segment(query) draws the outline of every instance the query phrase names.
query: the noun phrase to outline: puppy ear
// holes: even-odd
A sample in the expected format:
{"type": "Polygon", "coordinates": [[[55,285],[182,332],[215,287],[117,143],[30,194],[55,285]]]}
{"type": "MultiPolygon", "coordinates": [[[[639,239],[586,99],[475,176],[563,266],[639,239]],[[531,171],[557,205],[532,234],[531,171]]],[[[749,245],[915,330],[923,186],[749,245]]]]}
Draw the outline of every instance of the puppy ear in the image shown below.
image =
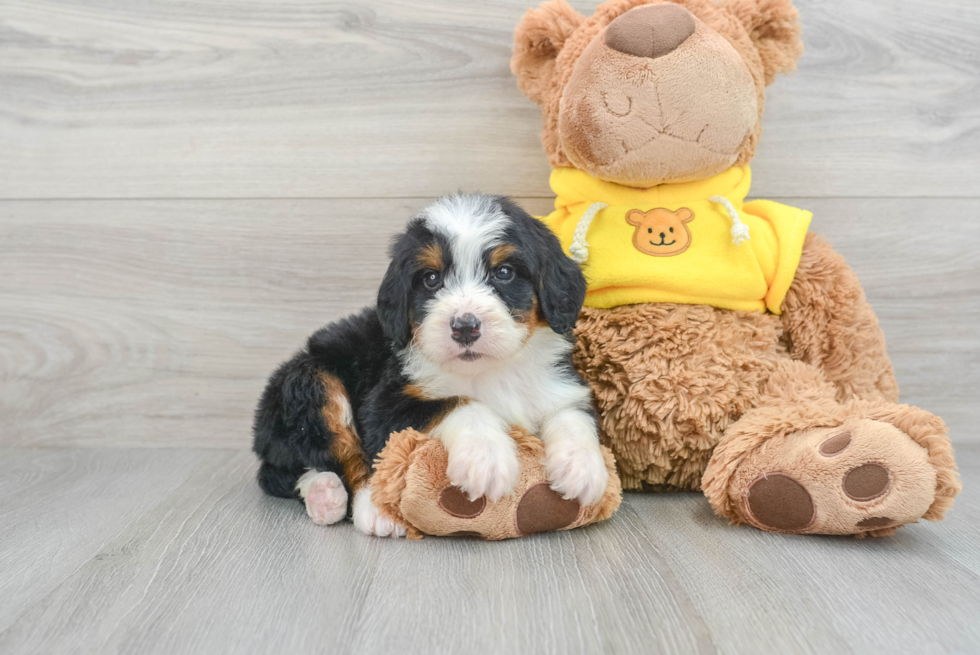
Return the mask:
{"type": "Polygon", "coordinates": [[[586,19],[563,0],[550,0],[535,9],[528,10],[516,29],[514,37],[514,51],[511,63],[511,71],[517,78],[519,87],[524,94],[539,105],[544,103],[555,72],[555,61],[566,40],[579,26],[586,19]]]}
{"type": "Polygon", "coordinates": [[[378,316],[385,336],[391,343],[394,349],[399,350],[406,346],[411,338],[411,330],[409,311],[409,303],[412,286],[412,271],[406,258],[405,243],[408,239],[404,235],[393,243],[391,261],[379,289],[377,303],[378,316]]]}
{"type": "Polygon", "coordinates": [[[558,239],[544,223],[527,215],[531,231],[537,243],[536,249],[539,254],[538,264],[535,279],[535,290],[539,303],[539,309],[554,332],[561,334],[568,334],[573,330],[585,300],[587,284],[579,265],[565,254],[558,239]]]}
{"type": "Polygon", "coordinates": [[[585,300],[587,285],[579,265],[568,257],[562,250],[559,242],[554,235],[549,234],[554,248],[549,247],[549,252],[537,282],[537,291],[541,311],[554,332],[561,334],[568,334],[573,330],[585,300]]]}
{"type": "Polygon", "coordinates": [[[790,0],[726,0],[722,6],[744,26],[759,52],[764,68],[766,85],[771,84],[778,73],[785,73],[795,70],[797,59],[803,54],[803,43],[800,37],[801,31],[798,12],[790,0]]]}

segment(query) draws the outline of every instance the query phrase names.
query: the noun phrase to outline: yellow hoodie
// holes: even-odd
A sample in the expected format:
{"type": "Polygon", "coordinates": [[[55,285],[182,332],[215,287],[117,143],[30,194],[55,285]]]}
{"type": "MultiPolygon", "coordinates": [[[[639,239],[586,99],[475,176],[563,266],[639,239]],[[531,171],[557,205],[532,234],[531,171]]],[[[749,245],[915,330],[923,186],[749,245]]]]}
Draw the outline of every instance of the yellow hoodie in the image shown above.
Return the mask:
{"type": "Polygon", "coordinates": [[[778,313],[799,264],[803,242],[812,216],[810,212],[765,200],[745,202],[751,183],[750,168],[735,167],[706,180],[639,189],[602,181],[572,167],[553,170],[550,183],[556,195],[555,211],[541,219],[555,232],[567,253],[582,264],[589,287],[585,306],[604,308],[635,303],[662,302],[709,305],[729,309],[778,313]]]}

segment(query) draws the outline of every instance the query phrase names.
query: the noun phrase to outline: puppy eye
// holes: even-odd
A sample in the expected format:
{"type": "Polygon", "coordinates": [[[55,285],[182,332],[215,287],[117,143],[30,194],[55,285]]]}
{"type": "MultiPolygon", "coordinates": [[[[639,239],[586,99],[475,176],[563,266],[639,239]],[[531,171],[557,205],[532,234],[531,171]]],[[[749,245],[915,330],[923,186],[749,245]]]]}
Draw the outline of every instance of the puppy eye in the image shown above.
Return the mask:
{"type": "Polygon", "coordinates": [[[442,277],[439,272],[430,270],[423,274],[422,281],[425,288],[429,290],[435,290],[442,284],[442,277]]]}
{"type": "Polygon", "coordinates": [[[674,228],[673,227],[669,228],[669,230],[672,234],[674,232],[674,228]]]}
{"type": "Polygon", "coordinates": [[[505,265],[501,265],[494,270],[494,277],[497,281],[504,282],[509,282],[515,277],[515,271],[511,266],[505,265]]]}

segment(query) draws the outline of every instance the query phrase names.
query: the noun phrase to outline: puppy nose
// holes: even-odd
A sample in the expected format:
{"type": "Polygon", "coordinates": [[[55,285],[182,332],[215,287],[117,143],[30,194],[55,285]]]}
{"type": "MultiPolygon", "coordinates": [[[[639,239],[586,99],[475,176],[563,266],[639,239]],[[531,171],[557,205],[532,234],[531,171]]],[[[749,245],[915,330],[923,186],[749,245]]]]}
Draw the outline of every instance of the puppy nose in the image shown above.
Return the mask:
{"type": "Polygon", "coordinates": [[[467,346],[479,339],[481,323],[479,319],[471,313],[465,313],[460,316],[451,318],[450,325],[452,332],[452,339],[462,345],[467,346]]]}
{"type": "Polygon", "coordinates": [[[605,42],[608,47],[623,53],[639,57],[656,58],[666,55],[678,48],[696,29],[694,17],[688,10],[676,4],[662,4],[637,7],[619,16],[610,23],[606,31],[605,42]]]}

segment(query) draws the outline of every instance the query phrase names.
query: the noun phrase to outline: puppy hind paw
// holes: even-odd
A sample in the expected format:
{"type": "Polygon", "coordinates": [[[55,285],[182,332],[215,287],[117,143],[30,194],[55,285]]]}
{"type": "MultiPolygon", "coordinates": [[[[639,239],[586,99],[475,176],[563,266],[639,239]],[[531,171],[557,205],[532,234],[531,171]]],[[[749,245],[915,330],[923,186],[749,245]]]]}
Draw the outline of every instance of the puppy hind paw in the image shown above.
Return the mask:
{"type": "Polygon", "coordinates": [[[315,471],[311,470],[304,474],[297,483],[297,489],[304,501],[308,516],[318,525],[328,525],[338,522],[347,515],[348,494],[340,478],[336,473],[315,471]]]}

